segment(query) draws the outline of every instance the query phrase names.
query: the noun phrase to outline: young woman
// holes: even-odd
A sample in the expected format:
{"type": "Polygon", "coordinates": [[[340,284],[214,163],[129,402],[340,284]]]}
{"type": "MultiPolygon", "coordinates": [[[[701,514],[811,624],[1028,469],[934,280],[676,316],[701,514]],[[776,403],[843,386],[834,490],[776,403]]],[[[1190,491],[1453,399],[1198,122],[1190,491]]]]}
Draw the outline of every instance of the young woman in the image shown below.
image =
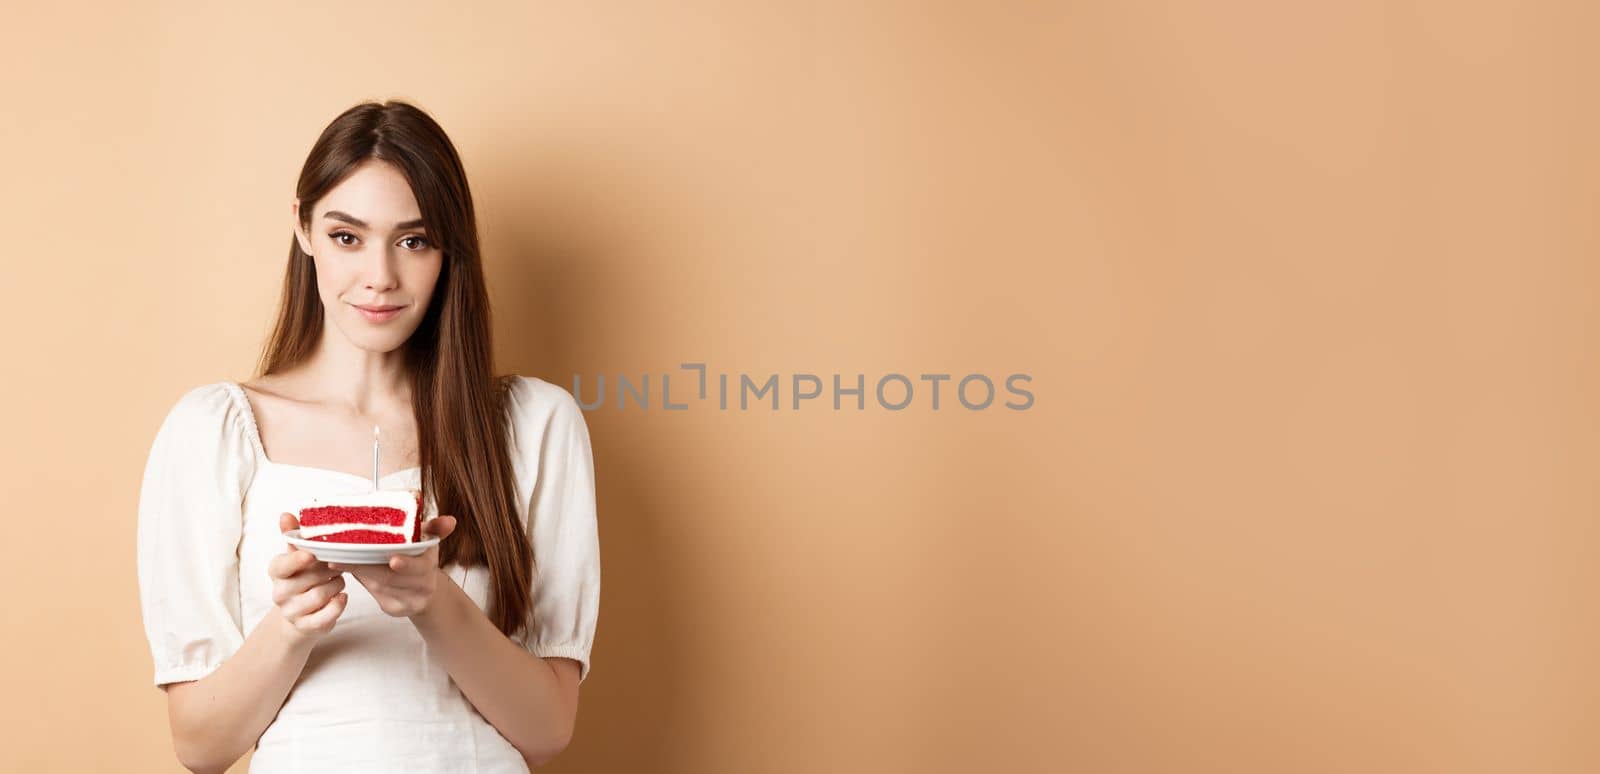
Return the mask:
{"type": "Polygon", "coordinates": [[[179,759],[191,771],[223,771],[254,745],[251,772],[524,772],[559,753],[570,741],[596,629],[600,572],[591,447],[582,413],[570,392],[534,377],[492,375],[489,307],[471,197],[459,157],[443,130],[419,108],[393,101],[353,106],[324,129],[301,170],[292,209],[294,230],[278,319],[252,382],[222,381],[190,389],[171,409],[155,438],[145,470],[138,513],[137,553],[142,612],[179,759]],[[387,565],[332,566],[286,543],[281,533],[297,526],[293,514],[316,495],[369,490],[374,425],[381,428],[381,488],[423,490],[427,535],[443,539],[419,557],[393,556],[387,565]]]}

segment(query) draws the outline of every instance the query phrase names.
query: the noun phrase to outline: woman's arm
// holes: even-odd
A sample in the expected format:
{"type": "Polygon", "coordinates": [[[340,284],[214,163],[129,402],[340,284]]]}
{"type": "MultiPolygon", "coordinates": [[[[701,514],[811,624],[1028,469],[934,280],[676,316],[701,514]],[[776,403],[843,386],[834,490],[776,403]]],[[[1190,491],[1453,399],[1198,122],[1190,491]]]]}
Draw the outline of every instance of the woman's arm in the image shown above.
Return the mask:
{"type": "Polygon", "coordinates": [[[319,583],[307,575],[327,572],[320,561],[306,561],[311,553],[290,551],[275,559],[273,567],[288,577],[274,576],[274,596],[282,592],[291,611],[276,603],[230,657],[209,674],[198,680],[166,684],[166,715],[173,728],[173,747],[185,769],[197,772],[223,772],[256,743],[290,694],[318,640],[333,628],[344,610],[346,597],[338,593],[345,583],[341,576],[319,583]],[[299,594],[293,590],[308,584],[314,584],[299,594]]]}
{"type": "MultiPolygon", "coordinates": [[[[201,679],[167,687],[170,720],[176,753],[183,766],[197,772],[222,772],[254,745],[274,718],[302,672],[315,643],[333,629],[349,602],[342,573],[335,572],[311,553],[291,545],[267,564],[274,605],[233,653],[214,670],[201,679]]],[[[279,519],[280,532],[300,526],[292,513],[282,513],[279,519]]]]}
{"type": "Polygon", "coordinates": [[[503,634],[449,575],[438,569],[435,597],[426,609],[410,618],[467,699],[524,757],[532,767],[544,764],[565,749],[573,735],[577,711],[579,664],[571,659],[544,659],[532,654],[503,634]]]}
{"type": "Polygon", "coordinates": [[[223,772],[253,746],[277,713],[303,669],[317,638],[299,632],[274,606],[244,640],[239,650],[201,680],[167,684],[170,723],[177,757],[192,772],[223,772]]]}

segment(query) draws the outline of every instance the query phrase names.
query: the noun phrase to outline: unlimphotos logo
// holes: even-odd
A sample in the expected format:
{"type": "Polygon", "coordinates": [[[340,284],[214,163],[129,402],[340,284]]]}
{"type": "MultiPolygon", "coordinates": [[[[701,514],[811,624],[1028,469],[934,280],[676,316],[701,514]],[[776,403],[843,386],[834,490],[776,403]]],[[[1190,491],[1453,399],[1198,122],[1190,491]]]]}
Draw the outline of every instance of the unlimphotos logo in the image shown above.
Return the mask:
{"type": "MultiPolygon", "coordinates": [[[[887,373],[878,378],[871,393],[883,409],[897,411],[906,409],[924,395],[927,407],[936,411],[950,404],[947,393],[941,402],[940,385],[949,381],[957,403],[968,411],[984,411],[996,403],[997,391],[995,381],[983,373],[966,374],[958,380],[949,373],[917,374],[916,381],[901,373],[887,373]],[[917,382],[926,382],[924,391],[917,388],[917,382]]],[[[732,375],[739,410],[749,410],[752,403],[759,409],[764,402],[772,412],[784,408],[799,411],[804,407],[819,411],[827,403],[809,404],[824,397],[825,383],[817,374],[795,373],[784,379],[778,373],[762,374],[760,379],[745,373],[732,374],[720,373],[716,375],[716,397],[718,410],[728,410],[730,398],[729,381],[732,375]],[[782,386],[787,386],[788,400],[781,399],[782,386]]],[[[660,409],[682,411],[709,401],[709,376],[704,362],[681,363],[681,370],[697,372],[697,399],[674,403],[671,393],[671,373],[660,373],[660,409]]],[[[868,396],[867,374],[857,373],[848,381],[843,374],[831,374],[833,412],[842,410],[852,402],[856,411],[865,410],[868,396]]],[[[617,410],[626,409],[629,398],[643,411],[651,408],[651,374],[645,373],[635,381],[620,373],[614,380],[617,410]]],[[[1020,385],[1031,383],[1030,374],[1013,372],[1002,379],[1005,391],[1020,399],[1017,403],[1007,399],[1001,405],[1010,410],[1025,411],[1034,405],[1034,393],[1020,385]]],[[[573,394],[584,411],[602,408],[607,400],[607,380],[603,373],[596,376],[593,401],[585,398],[582,374],[573,374],[573,394]]]]}

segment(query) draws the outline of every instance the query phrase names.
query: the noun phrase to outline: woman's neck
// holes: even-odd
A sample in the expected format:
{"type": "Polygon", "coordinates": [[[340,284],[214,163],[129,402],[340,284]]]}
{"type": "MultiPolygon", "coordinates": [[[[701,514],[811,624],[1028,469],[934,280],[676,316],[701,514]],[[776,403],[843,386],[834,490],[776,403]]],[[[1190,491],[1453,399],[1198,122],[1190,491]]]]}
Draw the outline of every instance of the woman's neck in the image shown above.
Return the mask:
{"type": "Polygon", "coordinates": [[[296,379],[304,389],[318,395],[320,399],[330,404],[344,406],[359,415],[382,413],[393,407],[411,405],[411,383],[405,368],[403,349],[397,349],[387,353],[372,352],[358,348],[336,331],[332,336],[325,335],[318,349],[297,369],[296,379]]]}

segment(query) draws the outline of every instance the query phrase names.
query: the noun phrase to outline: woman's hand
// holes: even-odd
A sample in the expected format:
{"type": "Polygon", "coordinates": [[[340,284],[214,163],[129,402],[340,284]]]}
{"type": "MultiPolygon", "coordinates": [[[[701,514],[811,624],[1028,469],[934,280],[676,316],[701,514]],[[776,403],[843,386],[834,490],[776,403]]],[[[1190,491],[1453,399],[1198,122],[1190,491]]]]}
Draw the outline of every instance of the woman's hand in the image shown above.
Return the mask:
{"type": "MultiPolygon", "coordinates": [[[[355,565],[329,564],[330,568],[351,573],[371,594],[385,613],[397,617],[411,617],[426,611],[432,602],[441,576],[438,561],[440,548],[437,543],[418,556],[394,555],[386,565],[355,565]]],[[[453,516],[439,516],[424,521],[422,528],[424,538],[436,536],[442,539],[452,533],[457,522],[453,516]]]]}
{"type": "MultiPolygon", "coordinates": [[[[316,640],[332,630],[348,602],[348,594],[342,592],[345,582],[342,573],[332,569],[310,552],[291,544],[285,552],[271,559],[267,569],[273,584],[272,598],[281,615],[291,626],[293,631],[303,640],[316,640]]],[[[297,519],[293,514],[285,512],[280,515],[280,532],[286,532],[299,527],[297,519]]]]}

